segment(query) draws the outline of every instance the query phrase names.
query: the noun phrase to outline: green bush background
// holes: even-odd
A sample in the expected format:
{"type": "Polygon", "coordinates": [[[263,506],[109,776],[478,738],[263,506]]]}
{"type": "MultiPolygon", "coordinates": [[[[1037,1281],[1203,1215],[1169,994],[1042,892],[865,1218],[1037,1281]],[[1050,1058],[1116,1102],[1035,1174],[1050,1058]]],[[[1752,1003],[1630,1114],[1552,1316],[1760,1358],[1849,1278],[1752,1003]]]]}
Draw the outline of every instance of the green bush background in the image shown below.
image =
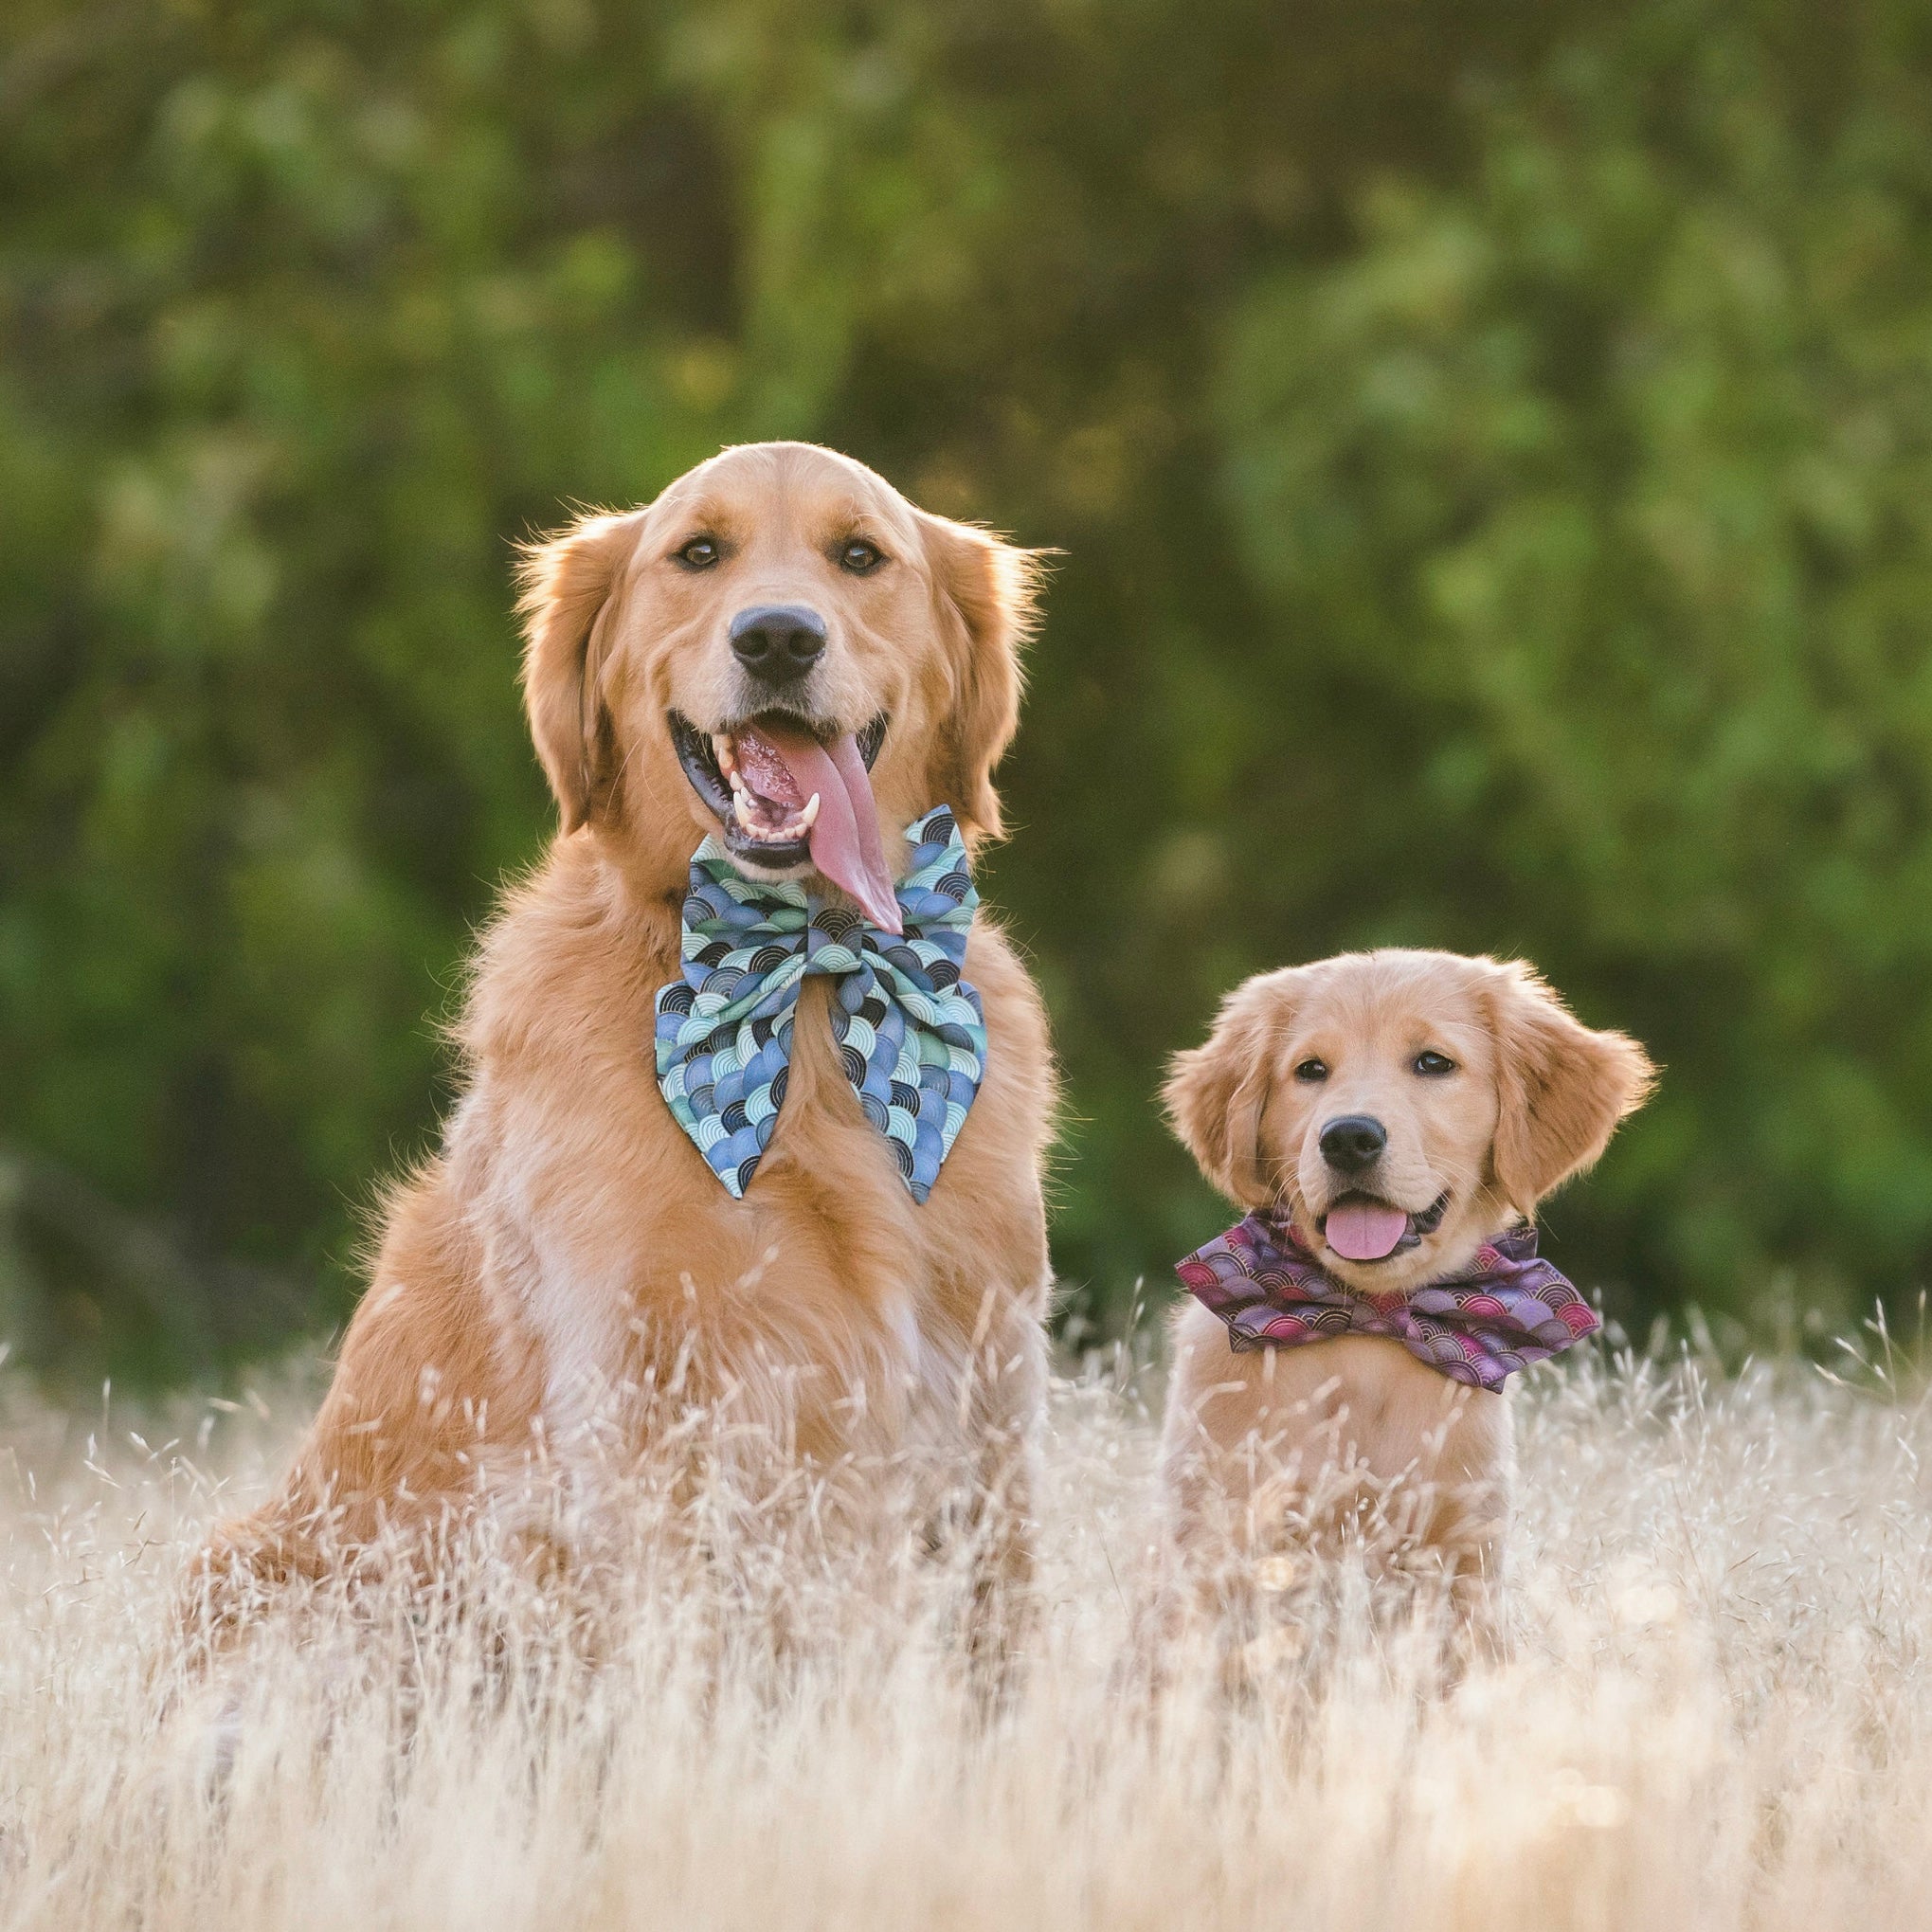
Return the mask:
{"type": "Polygon", "coordinates": [[[581,502],[638,501],[726,441],[801,435],[858,453],[930,506],[1061,548],[1023,733],[1004,775],[1016,834],[987,871],[1048,991],[1070,1079],[1055,1240],[1076,1316],[1104,1326],[1220,1216],[1150,1105],[1161,1064],[1246,971],[1357,944],[1419,942],[1534,957],[1591,1020],[1633,1028],[1668,1068],[1661,1097],[1549,1221],[1556,1253],[1633,1322],[1688,1300],[1771,1327],[1917,1293],[1932,1235],[1932,13],[1923,4],[1363,0],[932,0],[932,4],[626,0],[14,0],[0,22],[0,1329],[20,1356],[69,1375],[193,1373],[339,1318],[353,1289],[353,1219],[377,1177],[426,1143],[448,1089],[435,1024],[496,882],[533,857],[551,822],[514,691],[509,545],[581,502]]]}

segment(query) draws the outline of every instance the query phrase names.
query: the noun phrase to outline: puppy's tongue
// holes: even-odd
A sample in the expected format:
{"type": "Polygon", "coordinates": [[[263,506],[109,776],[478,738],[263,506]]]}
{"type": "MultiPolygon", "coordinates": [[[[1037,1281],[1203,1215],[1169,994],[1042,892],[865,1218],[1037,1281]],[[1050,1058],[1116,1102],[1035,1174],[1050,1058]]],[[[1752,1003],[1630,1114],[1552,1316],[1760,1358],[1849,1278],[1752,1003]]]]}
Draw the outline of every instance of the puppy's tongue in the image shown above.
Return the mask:
{"type": "Polygon", "coordinates": [[[816,793],[822,804],[808,837],[811,858],[818,870],[851,894],[874,925],[897,936],[904,929],[878,827],[877,813],[868,775],[854,735],[845,732],[824,747],[807,731],[770,720],[741,727],[734,734],[742,760],[749,769],[767,752],[785,767],[803,803],[816,793]]]}
{"type": "Polygon", "coordinates": [[[1326,1219],[1325,1237],[1329,1247],[1345,1259],[1357,1262],[1377,1262],[1393,1253],[1407,1232],[1409,1218],[1405,1212],[1382,1203],[1352,1199],[1331,1208],[1326,1219]]]}

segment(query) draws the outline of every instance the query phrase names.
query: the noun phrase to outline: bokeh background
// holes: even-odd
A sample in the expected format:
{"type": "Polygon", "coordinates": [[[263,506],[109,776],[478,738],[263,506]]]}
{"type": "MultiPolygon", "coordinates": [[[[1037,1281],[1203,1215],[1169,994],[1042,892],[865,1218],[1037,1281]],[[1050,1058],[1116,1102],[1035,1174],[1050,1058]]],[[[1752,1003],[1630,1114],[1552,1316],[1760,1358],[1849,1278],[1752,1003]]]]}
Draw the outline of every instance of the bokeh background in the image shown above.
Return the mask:
{"type": "Polygon", "coordinates": [[[1932,20],[1923,0],[12,0],[0,15],[0,1337],[53,1377],[206,1375],[338,1321],[353,1296],[356,1218],[380,1175],[429,1143],[450,1089],[440,1036],[473,926],[552,822],[515,693],[510,547],[581,503],[630,504],[728,441],[797,435],[852,450],[930,506],[1061,550],[1007,789],[1016,832],[986,878],[1047,987],[1070,1079],[1054,1239],[1074,1326],[1101,1332],[1224,1219],[1152,1109],[1160,1065],[1245,972],[1353,945],[1420,942],[1537,959],[1590,1021],[1631,1027],[1668,1069],[1659,1099],[1548,1220],[1553,1251],[1634,1327],[1692,1305],[1776,1343],[1917,1292],[1932,1254],[1932,20]]]}

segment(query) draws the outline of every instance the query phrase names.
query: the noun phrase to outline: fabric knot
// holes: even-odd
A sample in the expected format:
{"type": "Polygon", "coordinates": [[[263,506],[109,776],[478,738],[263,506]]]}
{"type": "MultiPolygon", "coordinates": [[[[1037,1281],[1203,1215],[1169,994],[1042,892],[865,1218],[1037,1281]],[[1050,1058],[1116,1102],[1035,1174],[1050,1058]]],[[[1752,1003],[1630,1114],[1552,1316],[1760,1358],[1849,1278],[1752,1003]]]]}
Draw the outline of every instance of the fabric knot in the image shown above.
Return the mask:
{"type": "Polygon", "coordinates": [[[1417,1359],[1457,1382],[1496,1391],[1513,1372],[1559,1353],[1601,1328],[1601,1319],[1556,1267],[1537,1255],[1535,1230],[1521,1223],[1482,1246],[1463,1272],[1403,1292],[1357,1292],[1326,1273],[1286,1215],[1262,1210],[1177,1263],[1177,1274],[1192,1295],[1227,1324],[1232,1347],[1295,1346],[1351,1332],[1397,1339],[1417,1359]]]}
{"type": "Polygon", "coordinates": [[[901,1176],[915,1201],[923,1204],[980,1089],[987,1045],[980,995],[962,976],[966,941],[979,901],[953,813],[942,804],[907,828],[912,862],[895,891],[905,929],[903,937],[884,933],[853,910],[810,898],[800,884],[754,881],[738,871],[720,841],[709,837],[694,856],[682,921],[682,977],[657,994],[655,1045],[658,1083],[675,1117],[732,1196],[742,1198],[771,1138],[786,1085],[795,1006],[803,979],[819,974],[839,980],[830,1016],[839,1059],[868,1120],[892,1147],[901,1176]]]}

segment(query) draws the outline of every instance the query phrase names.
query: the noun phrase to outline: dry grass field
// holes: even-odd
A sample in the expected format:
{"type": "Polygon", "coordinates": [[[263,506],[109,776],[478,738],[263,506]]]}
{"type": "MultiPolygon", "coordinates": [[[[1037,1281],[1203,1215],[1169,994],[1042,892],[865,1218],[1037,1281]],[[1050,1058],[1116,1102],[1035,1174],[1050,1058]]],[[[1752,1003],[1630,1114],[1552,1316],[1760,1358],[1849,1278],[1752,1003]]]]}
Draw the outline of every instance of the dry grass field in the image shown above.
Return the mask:
{"type": "Polygon", "coordinates": [[[301,1417],[303,1381],[237,1408],[63,1416],[12,1390],[0,1435],[0,1928],[1208,1928],[1895,1927],[1932,1923],[1931,1430],[1913,1380],[1758,1367],[1727,1381],[1698,1365],[1594,1363],[1531,1376],[1521,1401],[1524,1473],[1512,1660],[1432,1689],[1419,1636],[1348,1573],[1276,1582],[1260,1633],[1180,1641],[1157,1691],[1132,1665],[1131,1630],[1151,1545],[1150,1425],[1135,1377],[1098,1373],[1057,1389],[1047,1466],[1041,1615],[1026,1670],[988,1709],[959,1666],[957,1578],[902,1537],[860,1556],[800,1532],[810,1498],[644,1498],[694,1534],[641,1533],[596,1623],[478,1544],[451,1599],[426,1607],[315,1602],[267,1626],[209,1689],[172,1680],[164,1641],[178,1566],[213,1509],[257,1493],[301,1417]]]}

